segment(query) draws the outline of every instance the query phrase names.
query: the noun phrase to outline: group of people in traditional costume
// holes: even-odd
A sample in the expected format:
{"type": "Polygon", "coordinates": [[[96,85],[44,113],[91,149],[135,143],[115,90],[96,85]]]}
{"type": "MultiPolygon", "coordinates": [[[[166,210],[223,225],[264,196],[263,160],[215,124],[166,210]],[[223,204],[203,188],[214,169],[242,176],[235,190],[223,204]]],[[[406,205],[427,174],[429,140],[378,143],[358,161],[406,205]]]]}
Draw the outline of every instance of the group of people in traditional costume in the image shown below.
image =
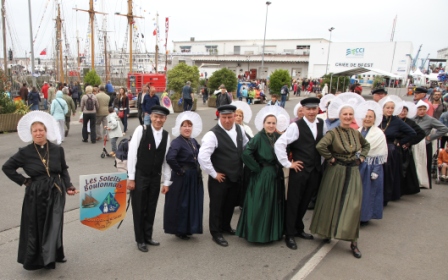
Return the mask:
{"type": "MultiPolygon", "coordinates": [[[[130,192],[135,239],[139,251],[148,252],[148,245],[156,246],[161,244],[153,239],[153,228],[159,193],[165,194],[163,226],[165,232],[186,241],[194,234],[203,234],[203,208],[204,192],[201,168],[208,176],[209,212],[209,230],[214,242],[221,246],[229,246],[224,235],[236,235],[250,242],[267,243],[284,239],[288,249],[297,249],[295,237],[312,240],[315,233],[328,242],[334,239],[349,241],[352,253],[356,258],[362,257],[358,242],[360,225],[366,224],[372,219],[382,219],[384,206],[406,194],[418,193],[421,187],[431,188],[432,141],[448,133],[448,128],[428,114],[428,103],[421,99],[416,104],[404,101],[380,88],[372,92],[374,101],[365,101],[358,93],[348,92],[336,96],[329,94],[320,100],[314,97],[303,98],[293,111],[293,121],[281,106],[267,106],[258,111],[254,123],[258,133],[254,134],[248,124],[252,117],[252,111],[246,103],[238,101],[218,107],[219,117],[217,124],[204,134],[200,145],[196,138],[203,129],[201,117],[196,113],[187,111],[178,115],[171,134],[176,138],[171,142],[170,135],[163,127],[170,112],[166,108],[156,105],[152,107],[149,124],[136,127],[129,145],[127,168],[128,174],[127,188],[130,192]],[[312,200],[314,209],[310,229],[311,234],[306,232],[303,218],[312,200]],[[231,226],[235,206],[240,206],[241,212],[236,229],[231,226]]],[[[76,190],[71,183],[62,147],[57,145],[61,140],[54,119],[47,113],[35,111],[24,116],[19,123],[18,130],[21,140],[33,143],[21,149],[3,165],[3,171],[11,180],[26,187],[22,216],[18,261],[27,269],[54,268],[56,262],[65,262],[62,241],[63,214],[65,194],[74,195],[76,190]],[[29,177],[17,173],[17,168],[23,168],[29,177]]]]}

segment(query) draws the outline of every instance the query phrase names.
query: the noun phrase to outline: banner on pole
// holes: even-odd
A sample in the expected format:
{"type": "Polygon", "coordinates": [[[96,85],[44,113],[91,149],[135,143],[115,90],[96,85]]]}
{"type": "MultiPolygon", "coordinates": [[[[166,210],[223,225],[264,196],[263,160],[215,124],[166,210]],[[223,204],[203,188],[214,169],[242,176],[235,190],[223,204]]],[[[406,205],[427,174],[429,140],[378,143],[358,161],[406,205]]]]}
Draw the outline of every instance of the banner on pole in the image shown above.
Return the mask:
{"type": "Polygon", "coordinates": [[[81,223],[92,228],[103,231],[108,229],[125,218],[126,212],[126,195],[127,173],[106,173],[104,174],[99,174],[81,175],[79,180],[80,184],[80,219],[81,223]]]}

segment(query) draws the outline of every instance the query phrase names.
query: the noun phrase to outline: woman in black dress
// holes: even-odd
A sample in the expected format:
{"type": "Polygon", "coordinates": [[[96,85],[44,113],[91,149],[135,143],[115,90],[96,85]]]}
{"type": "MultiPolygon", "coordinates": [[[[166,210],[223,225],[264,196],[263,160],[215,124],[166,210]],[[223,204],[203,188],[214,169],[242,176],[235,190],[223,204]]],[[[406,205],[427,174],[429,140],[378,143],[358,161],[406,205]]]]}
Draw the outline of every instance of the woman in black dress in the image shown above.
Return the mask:
{"type": "Polygon", "coordinates": [[[408,125],[396,116],[402,112],[402,100],[396,96],[389,96],[384,98],[379,102],[383,110],[383,119],[379,127],[385,134],[388,147],[388,156],[387,161],[384,166],[384,198],[383,203],[385,207],[390,200],[394,201],[400,199],[401,195],[401,186],[402,164],[401,157],[399,151],[399,147],[408,143],[416,136],[416,132],[408,125]]]}
{"type": "Polygon", "coordinates": [[[420,185],[419,180],[417,174],[416,167],[412,152],[412,146],[417,144],[425,138],[425,133],[420,127],[412,118],[414,118],[417,110],[416,105],[412,102],[409,101],[405,102],[404,100],[402,112],[397,116],[412,128],[416,132],[416,136],[411,139],[408,143],[404,143],[399,149],[401,153],[402,161],[401,189],[401,195],[406,195],[415,194],[420,192],[420,185]]]}
{"type": "Polygon", "coordinates": [[[34,111],[25,115],[18,124],[18,133],[23,142],[34,142],[22,148],[14,155],[6,161],[2,168],[7,177],[19,185],[25,185],[25,195],[22,210],[18,256],[18,261],[26,270],[33,270],[44,268],[55,269],[55,262],[66,262],[63,247],[63,219],[66,194],[74,195],[76,190],[70,181],[63,148],[47,140],[60,142],[60,136],[56,131],[57,124],[50,114],[39,111],[34,111]],[[28,176],[28,178],[17,172],[17,168],[22,168],[28,176]]]}
{"type": "Polygon", "coordinates": [[[203,218],[203,204],[204,194],[202,178],[202,173],[199,166],[198,159],[199,145],[194,138],[199,135],[202,129],[202,121],[199,115],[191,111],[187,111],[182,113],[177,117],[175,126],[172,131],[173,136],[179,136],[172,141],[170,147],[166,156],[166,160],[172,169],[171,176],[172,184],[168,187],[166,186],[162,187],[162,194],[165,194],[164,219],[164,232],[170,234],[174,234],[178,237],[184,240],[188,240],[192,234],[203,234],[203,228],[202,222],[203,218]]]}
{"type": "Polygon", "coordinates": [[[122,87],[119,89],[119,93],[117,97],[115,98],[114,103],[114,108],[116,109],[117,113],[117,114],[120,118],[123,124],[123,133],[127,133],[127,127],[128,125],[127,120],[129,112],[129,99],[126,93],[126,88],[122,87]],[[121,114],[122,116],[119,115],[121,114]]]}

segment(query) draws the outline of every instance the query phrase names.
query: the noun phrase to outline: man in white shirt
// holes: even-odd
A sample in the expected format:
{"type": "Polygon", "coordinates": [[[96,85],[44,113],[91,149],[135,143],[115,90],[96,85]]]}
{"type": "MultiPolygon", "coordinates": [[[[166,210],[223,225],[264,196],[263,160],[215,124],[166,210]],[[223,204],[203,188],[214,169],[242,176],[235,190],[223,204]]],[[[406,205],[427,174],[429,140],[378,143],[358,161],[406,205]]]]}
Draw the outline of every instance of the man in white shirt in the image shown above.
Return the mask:
{"type": "Polygon", "coordinates": [[[204,135],[198,157],[201,168],[209,175],[208,186],[210,200],[209,223],[209,229],[214,241],[221,246],[228,246],[228,242],[222,236],[223,231],[234,236],[235,231],[231,226],[231,221],[233,214],[234,208],[237,203],[238,196],[241,186],[243,163],[241,158],[244,148],[248,141],[243,128],[239,125],[235,123],[235,113],[236,107],[232,105],[225,105],[218,108],[219,114],[219,120],[217,125],[204,135]]]}
{"type": "Polygon", "coordinates": [[[135,130],[129,145],[128,156],[128,177],[127,188],[130,192],[133,213],[134,231],[138,249],[143,252],[148,252],[146,244],[158,246],[160,243],[152,239],[154,221],[158,199],[160,191],[160,182],[163,174],[163,186],[170,186],[172,182],[170,180],[171,174],[171,170],[166,161],[166,154],[170,145],[170,140],[169,133],[162,128],[170,111],[162,106],[156,105],[152,107],[150,127],[142,126],[138,126],[135,130]]]}
{"type": "Polygon", "coordinates": [[[309,203],[313,195],[319,186],[321,177],[322,165],[321,156],[315,148],[317,144],[327,131],[325,123],[322,119],[316,118],[318,111],[319,99],[314,97],[302,99],[301,104],[303,108],[304,117],[296,122],[290,124],[286,131],[275,143],[275,151],[278,161],[286,168],[290,168],[285,217],[285,241],[288,248],[295,250],[297,247],[294,237],[295,236],[305,239],[314,239],[311,234],[305,233],[304,229],[303,218],[305,214],[309,203]],[[292,162],[289,161],[286,149],[288,145],[292,154],[292,162]]]}

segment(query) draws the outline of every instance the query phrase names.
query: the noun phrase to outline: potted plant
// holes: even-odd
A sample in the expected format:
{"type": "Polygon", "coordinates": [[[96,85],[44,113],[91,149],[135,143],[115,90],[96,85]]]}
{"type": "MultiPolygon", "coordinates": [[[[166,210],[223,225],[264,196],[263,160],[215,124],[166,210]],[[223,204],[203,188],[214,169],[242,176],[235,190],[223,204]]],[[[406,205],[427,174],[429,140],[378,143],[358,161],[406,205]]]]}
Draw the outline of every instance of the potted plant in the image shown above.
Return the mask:
{"type": "MultiPolygon", "coordinates": [[[[175,113],[178,113],[183,112],[183,104],[182,102],[179,106],[179,101],[181,97],[181,93],[175,93],[171,95],[170,98],[172,102],[172,106],[175,113]]],[[[191,111],[196,111],[197,105],[197,98],[195,98],[193,104],[191,111]]]]}
{"type": "Polygon", "coordinates": [[[17,131],[17,125],[21,117],[29,111],[29,107],[20,100],[15,101],[11,100],[8,96],[4,94],[0,94],[0,132],[17,131]]]}

